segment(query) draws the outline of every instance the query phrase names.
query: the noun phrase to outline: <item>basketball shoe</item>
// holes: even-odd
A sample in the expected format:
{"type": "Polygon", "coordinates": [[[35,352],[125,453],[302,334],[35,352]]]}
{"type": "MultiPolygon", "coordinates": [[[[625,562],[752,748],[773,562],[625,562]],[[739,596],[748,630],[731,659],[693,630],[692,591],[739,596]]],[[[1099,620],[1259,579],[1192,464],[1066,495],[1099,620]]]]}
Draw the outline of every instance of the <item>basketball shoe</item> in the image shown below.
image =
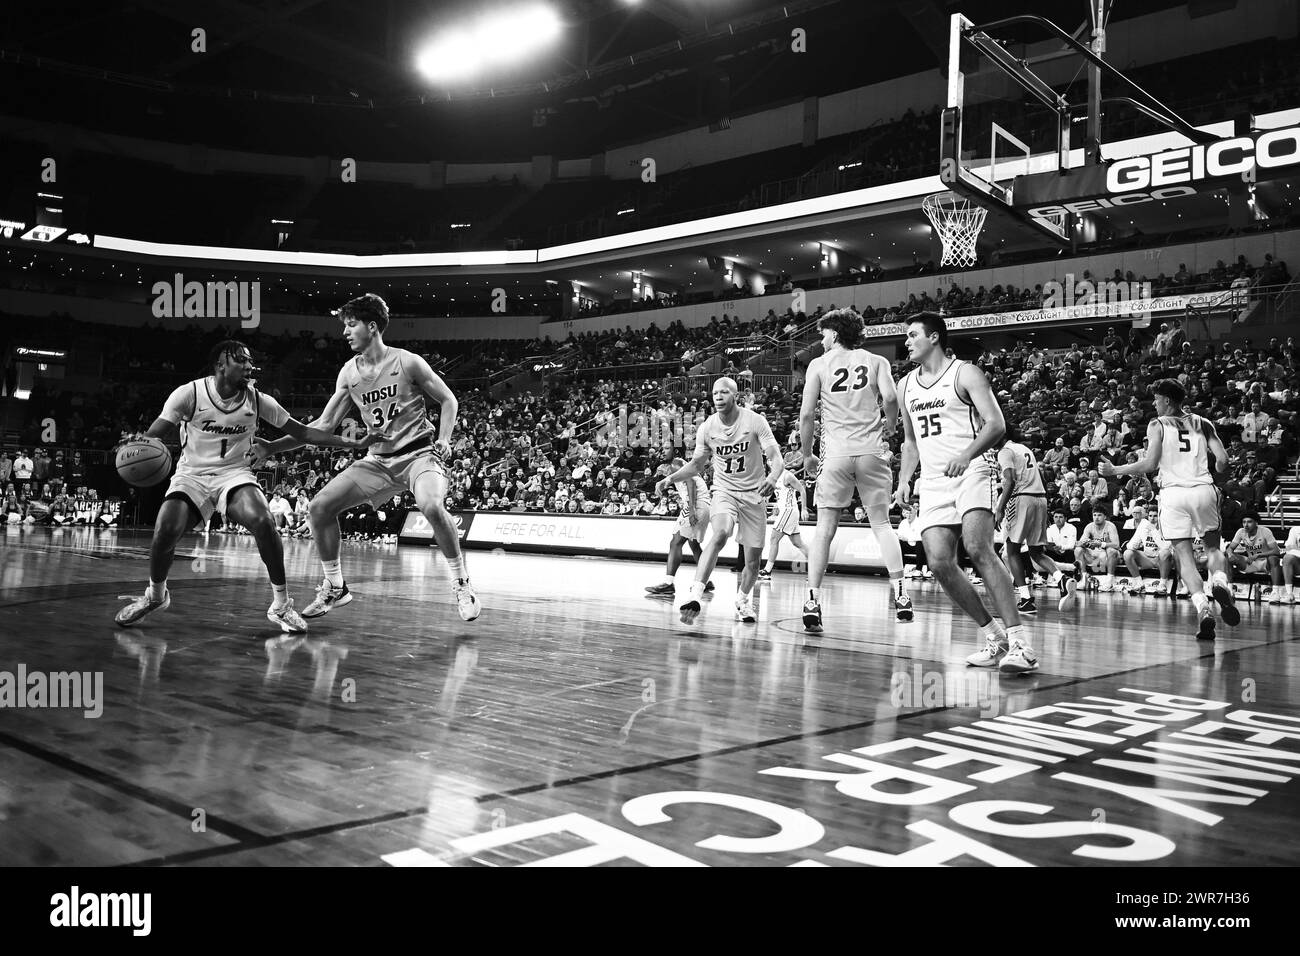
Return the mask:
{"type": "MultiPolygon", "coordinates": [[[[170,606],[170,589],[165,590],[161,600],[154,600],[150,597],[148,589],[141,597],[132,599],[130,604],[121,609],[115,617],[115,622],[119,625],[125,627],[133,626],[149,614],[158,611],[167,610],[170,606]]],[[[118,599],[129,598],[125,594],[118,599]]]]}
{"type": "Polygon", "coordinates": [[[467,622],[476,620],[480,616],[482,608],[475,592],[469,580],[454,584],[453,589],[456,600],[460,617],[467,622]]]}
{"type": "Polygon", "coordinates": [[[311,618],[322,616],[334,608],[343,606],[351,602],[353,597],[345,582],[338,588],[333,587],[325,578],[316,590],[317,597],[303,610],[302,617],[311,618]]]}
{"type": "Polygon", "coordinates": [[[267,617],[271,622],[279,624],[282,631],[286,633],[305,633],[308,628],[302,616],[295,610],[292,599],[286,599],[285,605],[277,609],[273,604],[267,611],[267,617]]]}

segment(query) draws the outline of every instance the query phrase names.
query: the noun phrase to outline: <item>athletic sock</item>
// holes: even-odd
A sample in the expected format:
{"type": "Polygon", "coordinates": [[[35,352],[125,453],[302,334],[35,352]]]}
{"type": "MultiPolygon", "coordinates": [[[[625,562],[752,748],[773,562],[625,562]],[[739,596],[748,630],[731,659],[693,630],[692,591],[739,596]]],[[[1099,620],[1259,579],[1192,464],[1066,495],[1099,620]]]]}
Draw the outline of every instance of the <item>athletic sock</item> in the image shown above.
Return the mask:
{"type": "Polygon", "coordinates": [[[675,586],[675,578],[672,576],[665,575],[663,582],[665,585],[675,586]]]}
{"type": "Polygon", "coordinates": [[[341,568],[341,562],[338,558],[332,561],[321,561],[324,572],[324,576],[331,586],[335,588],[340,588],[344,585],[344,580],[341,568]]]}
{"type": "Polygon", "coordinates": [[[774,570],[776,561],[770,559],[764,566],[763,570],[770,573],[774,570]]]}
{"type": "Polygon", "coordinates": [[[1059,586],[1063,577],[1063,573],[1058,570],[1047,579],[1049,585],[1054,587],[1059,586]]]}
{"type": "Polygon", "coordinates": [[[148,599],[152,601],[161,601],[166,596],[167,590],[167,583],[165,579],[161,582],[155,582],[151,578],[147,590],[148,599]]]}
{"type": "Polygon", "coordinates": [[[1002,644],[1007,644],[1007,633],[1001,624],[995,619],[991,619],[989,623],[980,627],[981,634],[987,639],[992,639],[1002,644]]]}
{"type": "Polygon", "coordinates": [[[273,598],[272,608],[277,610],[283,608],[287,602],[287,585],[276,585],[272,582],[273,598]]]}
{"type": "Polygon", "coordinates": [[[897,598],[902,598],[907,596],[905,577],[893,578],[894,593],[897,598]]]}
{"type": "Polygon", "coordinates": [[[820,604],[821,594],[821,588],[809,588],[809,598],[813,603],[820,604]]]}
{"type": "Polygon", "coordinates": [[[463,555],[453,558],[448,558],[447,563],[453,578],[457,584],[462,584],[468,581],[463,555]]]}
{"type": "Polygon", "coordinates": [[[705,583],[697,580],[691,583],[690,590],[690,595],[692,599],[698,599],[702,597],[705,587],[705,583]]]}
{"type": "Polygon", "coordinates": [[[1009,645],[1014,645],[1019,642],[1029,646],[1029,637],[1028,628],[1022,624],[1017,624],[1006,629],[1006,638],[1009,645]]]}
{"type": "Polygon", "coordinates": [[[1028,585],[1016,586],[1016,592],[1018,599],[1025,600],[1030,597],[1030,589],[1028,585]]]}
{"type": "Polygon", "coordinates": [[[1209,599],[1205,593],[1201,591],[1191,593],[1191,599],[1198,614],[1204,611],[1208,605],[1209,599]]]}

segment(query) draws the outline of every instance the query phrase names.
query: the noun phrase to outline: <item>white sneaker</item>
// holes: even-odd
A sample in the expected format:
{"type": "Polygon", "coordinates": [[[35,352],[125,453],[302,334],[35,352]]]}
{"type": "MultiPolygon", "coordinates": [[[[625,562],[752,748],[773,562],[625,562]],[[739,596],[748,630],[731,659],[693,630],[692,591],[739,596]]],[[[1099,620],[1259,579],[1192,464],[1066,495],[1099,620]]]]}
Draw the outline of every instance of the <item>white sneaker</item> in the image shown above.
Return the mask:
{"type": "Polygon", "coordinates": [[[1109,582],[1103,582],[1098,586],[1097,590],[1102,593],[1112,593],[1116,590],[1114,584],[1109,582]]]}
{"type": "Polygon", "coordinates": [[[1036,654],[1028,644],[1022,641],[1016,641],[1003,658],[999,666],[1000,673],[1023,674],[1038,670],[1039,664],[1036,654]]]}
{"type": "Polygon", "coordinates": [[[303,618],[312,618],[324,615],[334,608],[351,603],[353,597],[345,582],[339,587],[335,588],[329,583],[328,579],[323,579],[321,584],[316,590],[317,597],[302,611],[303,618]]]}
{"type": "Polygon", "coordinates": [[[481,605],[471,584],[467,580],[463,585],[453,585],[453,591],[457,602],[458,610],[462,620],[469,622],[478,618],[481,612],[481,605]]]}
{"type": "Polygon", "coordinates": [[[1065,578],[1061,584],[1061,597],[1058,602],[1058,611],[1064,613],[1074,610],[1077,606],[1078,602],[1077,595],[1077,582],[1071,578],[1065,578]]]}
{"type": "Polygon", "coordinates": [[[1267,596],[1267,603],[1277,605],[1283,603],[1283,597],[1279,588],[1269,588],[1267,596]]]}
{"type": "Polygon", "coordinates": [[[1143,590],[1146,595],[1161,595],[1167,593],[1165,589],[1161,587],[1160,581],[1149,581],[1143,590]]]}
{"type": "Polygon", "coordinates": [[[735,605],[736,611],[736,619],[744,623],[756,623],[756,613],[751,600],[745,596],[736,601],[735,605]]]}
{"type": "Polygon", "coordinates": [[[1001,658],[1008,652],[1009,648],[1005,638],[987,637],[985,647],[966,658],[966,662],[969,666],[980,667],[995,667],[1001,658]]]}
{"type": "Polygon", "coordinates": [[[302,616],[295,610],[292,599],[287,599],[285,604],[278,610],[273,604],[267,611],[267,619],[278,624],[284,633],[305,633],[308,627],[302,616]]]}
{"type": "Polygon", "coordinates": [[[983,582],[981,578],[973,572],[969,574],[969,579],[970,583],[974,586],[981,586],[983,582]]]}
{"type": "MultiPolygon", "coordinates": [[[[119,625],[125,627],[133,626],[149,614],[154,612],[168,609],[170,605],[170,589],[166,589],[162,600],[156,601],[150,599],[147,590],[142,596],[132,599],[131,603],[120,610],[115,617],[115,622],[119,625]]],[[[131,596],[120,596],[120,599],[131,596]]]]}

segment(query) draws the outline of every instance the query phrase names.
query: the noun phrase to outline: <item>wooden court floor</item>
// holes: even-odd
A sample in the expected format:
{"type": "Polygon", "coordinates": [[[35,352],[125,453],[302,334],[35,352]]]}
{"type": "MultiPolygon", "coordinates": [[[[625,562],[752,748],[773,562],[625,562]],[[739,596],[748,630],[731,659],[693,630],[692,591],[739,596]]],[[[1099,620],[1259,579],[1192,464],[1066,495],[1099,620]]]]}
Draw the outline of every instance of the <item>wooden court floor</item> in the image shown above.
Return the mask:
{"type": "MultiPolygon", "coordinates": [[[[345,543],[344,571],[357,600],[314,622],[306,637],[283,636],[264,618],[271,590],[249,537],[187,537],[172,577],[173,607],[129,631],[113,625],[119,595],[137,594],[147,579],[147,534],[7,529],[0,541],[0,862],[22,864],[469,866],[532,865],[1294,865],[1300,862],[1300,608],[1254,604],[1211,645],[1196,642],[1190,603],[1119,595],[1083,595],[1078,612],[1061,616],[1049,599],[1031,624],[1043,670],[1017,679],[964,667],[978,636],[933,584],[916,586],[917,620],[894,623],[883,578],[828,576],[823,636],[801,632],[802,578],[786,571],[760,588],[758,625],[734,622],[735,575],[717,571],[717,591],[694,626],[680,625],[673,602],[643,595],[662,570],[651,563],[471,552],[467,560],[485,610],[471,625],[458,619],[441,558],[429,548],[345,543]],[[82,674],[83,699],[31,696],[33,675],[82,674]]],[[[292,597],[303,608],[320,574],[310,543],[285,542],[292,597]]]]}

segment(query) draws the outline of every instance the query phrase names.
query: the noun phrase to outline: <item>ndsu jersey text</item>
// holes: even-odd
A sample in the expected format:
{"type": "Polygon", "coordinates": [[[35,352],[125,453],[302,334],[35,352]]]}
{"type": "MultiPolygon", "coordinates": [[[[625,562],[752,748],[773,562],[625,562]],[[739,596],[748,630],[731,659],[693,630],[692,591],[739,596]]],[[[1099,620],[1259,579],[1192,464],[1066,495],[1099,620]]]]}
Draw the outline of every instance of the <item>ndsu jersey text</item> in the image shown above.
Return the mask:
{"type": "Polygon", "coordinates": [[[710,416],[697,432],[697,451],[707,446],[712,453],[713,488],[737,492],[756,491],[765,476],[763,448],[776,444],[769,424],[763,417],[748,409],[741,407],[735,424],[729,427],[722,423],[717,413],[710,416]]]}
{"type": "Polygon", "coordinates": [[[435,427],[428,417],[425,393],[416,386],[410,374],[413,356],[406,350],[390,346],[385,356],[375,368],[363,373],[359,367],[359,357],[349,361],[340,372],[338,387],[345,388],[359,412],[364,426],[371,431],[381,433],[385,437],[371,446],[371,453],[388,454],[434,434],[435,427]]]}

